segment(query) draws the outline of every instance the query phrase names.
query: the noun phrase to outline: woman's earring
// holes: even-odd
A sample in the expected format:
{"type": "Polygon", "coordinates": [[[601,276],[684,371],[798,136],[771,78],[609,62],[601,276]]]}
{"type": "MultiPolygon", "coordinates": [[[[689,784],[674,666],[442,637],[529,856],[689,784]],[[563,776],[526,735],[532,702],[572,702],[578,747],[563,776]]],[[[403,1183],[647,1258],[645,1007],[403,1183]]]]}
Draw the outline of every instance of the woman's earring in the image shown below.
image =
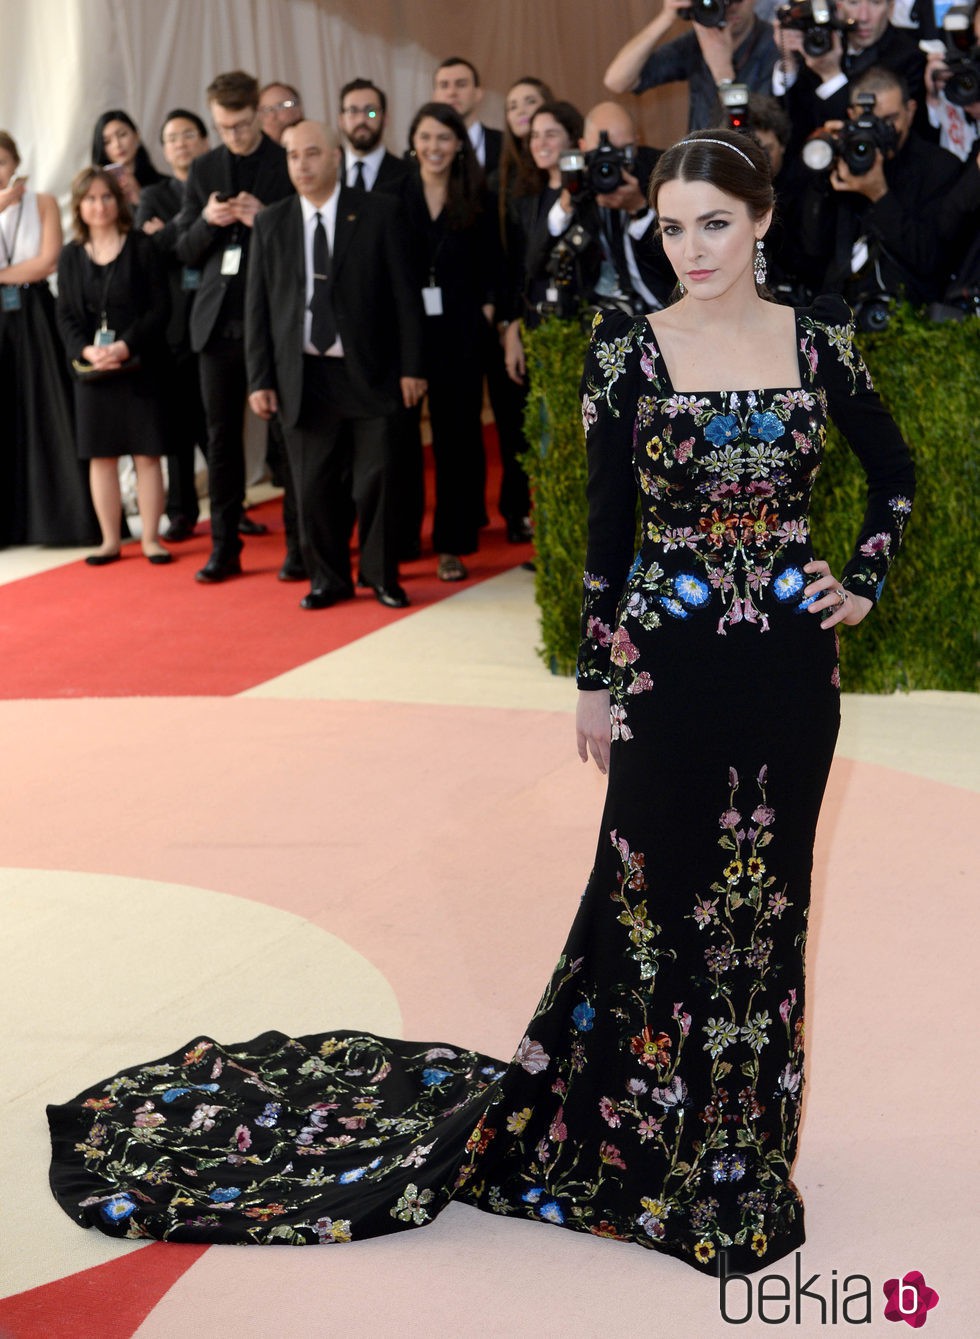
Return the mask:
{"type": "Polygon", "coordinates": [[[685,295],[686,290],[682,281],[678,281],[677,286],[678,291],[681,296],[685,295]]]}
{"type": "Polygon", "coordinates": [[[756,243],[753,268],[755,281],[760,287],[764,285],[767,277],[767,263],[762,239],[757,239],[756,243]]]}

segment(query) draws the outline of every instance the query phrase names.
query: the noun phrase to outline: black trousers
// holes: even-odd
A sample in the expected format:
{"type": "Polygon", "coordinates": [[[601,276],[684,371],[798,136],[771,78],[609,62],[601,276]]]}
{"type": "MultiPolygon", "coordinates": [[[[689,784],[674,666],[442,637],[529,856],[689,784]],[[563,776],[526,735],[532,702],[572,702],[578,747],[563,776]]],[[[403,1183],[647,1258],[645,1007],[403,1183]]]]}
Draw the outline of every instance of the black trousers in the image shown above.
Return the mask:
{"type": "Polygon", "coordinates": [[[484,323],[483,356],[489,397],[496,425],[502,471],[498,506],[501,515],[509,525],[517,525],[530,512],[530,497],[527,477],[518,457],[529,448],[523,430],[523,418],[527,395],[526,387],[517,384],[507,374],[501,343],[494,326],[484,323]]]}
{"type": "Polygon", "coordinates": [[[392,483],[392,416],[370,415],[351,384],[343,359],[304,356],[304,389],[301,410],[296,425],[285,430],[288,457],[296,494],[301,550],[313,591],[344,597],[353,593],[350,552],[352,504],[357,516],[361,578],[372,586],[392,586],[398,578],[392,483]]]}
{"type": "Polygon", "coordinates": [[[479,530],[484,518],[485,458],[481,418],[483,385],[483,371],[478,354],[467,364],[446,359],[433,359],[428,370],[428,399],[435,470],[436,495],[432,540],[434,552],[458,555],[472,554],[478,549],[479,530]]]}
{"type": "Polygon", "coordinates": [[[215,336],[198,356],[201,395],[207,420],[207,450],[213,555],[221,561],[233,559],[240,554],[243,545],[237,530],[242,514],[245,489],[244,420],[247,386],[243,341],[215,336]]]}
{"type": "Polygon", "coordinates": [[[172,394],[168,394],[168,440],[171,450],[168,456],[168,488],[165,513],[172,522],[180,516],[193,526],[199,517],[199,506],[195,482],[195,449],[199,444],[205,451],[207,444],[207,427],[200,386],[200,377],[197,355],[183,352],[172,364],[172,394]]]}

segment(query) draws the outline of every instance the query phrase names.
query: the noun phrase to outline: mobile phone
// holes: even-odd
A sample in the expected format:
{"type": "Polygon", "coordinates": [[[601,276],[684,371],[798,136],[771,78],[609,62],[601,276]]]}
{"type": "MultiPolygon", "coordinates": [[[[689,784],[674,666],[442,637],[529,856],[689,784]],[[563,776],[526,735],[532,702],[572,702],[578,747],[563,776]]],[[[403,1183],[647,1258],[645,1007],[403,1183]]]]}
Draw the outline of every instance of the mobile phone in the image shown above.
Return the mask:
{"type": "Polygon", "coordinates": [[[225,203],[231,200],[232,198],[231,194],[227,192],[217,192],[215,196],[216,201],[220,203],[225,203]]]}

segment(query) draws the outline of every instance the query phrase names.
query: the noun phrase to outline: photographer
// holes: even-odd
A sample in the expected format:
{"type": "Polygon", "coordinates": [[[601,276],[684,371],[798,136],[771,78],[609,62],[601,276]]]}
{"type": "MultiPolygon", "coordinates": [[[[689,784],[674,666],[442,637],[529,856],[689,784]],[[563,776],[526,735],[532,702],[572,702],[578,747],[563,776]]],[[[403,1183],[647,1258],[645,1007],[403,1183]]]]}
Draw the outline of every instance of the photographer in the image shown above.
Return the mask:
{"type": "Polygon", "coordinates": [[[912,36],[891,23],[895,0],[835,0],[830,0],[830,23],[812,23],[814,7],[810,0],[784,5],[778,12],[774,35],[780,56],[773,75],[772,92],[784,100],[794,127],[794,142],[800,142],[826,120],[841,119],[847,114],[853,82],[872,67],[885,67],[898,75],[921,108],[925,59],[912,36]],[[850,21],[852,25],[844,36],[840,28],[850,21]]]}
{"type": "Polygon", "coordinates": [[[975,0],[971,10],[955,10],[948,13],[944,22],[945,50],[941,52],[937,49],[928,53],[925,77],[927,114],[930,126],[939,131],[939,144],[966,162],[980,138],[980,88],[980,0],[975,0]],[[960,22],[958,29],[951,28],[954,15],[960,22]],[[975,93],[975,99],[963,101],[975,93]]]}
{"type": "Polygon", "coordinates": [[[880,66],[865,73],[852,87],[851,121],[868,126],[854,152],[848,152],[841,136],[843,122],[828,122],[820,134],[834,150],[829,175],[815,176],[806,207],[806,244],[825,254],[831,246],[825,278],[826,290],[843,293],[853,304],[871,295],[896,297],[902,293],[916,305],[938,299],[948,273],[940,211],[943,200],[961,172],[961,164],[953,155],[925,141],[911,129],[916,107],[900,76],[880,66]],[[873,94],[873,115],[863,111],[859,98],[873,94]]]}
{"type": "Polygon", "coordinates": [[[565,190],[549,216],[552,229],[562,231],[577,217],[597,240],[602,256],[593,295],[598,306],[613,306],[639,314],[666,306],[676,278],[666,261],[652,209],[647,202],[647,184],[661,152],[636,143],[637,129],[629,112],[617,102],[603,102],[592,108],[586,117],[583,133],[577,144],[585,160],[575,176],[576,195],[565,190]]]}
{"type": "Polygon", "coordinates": [[[689,82],[689,131],[712,126],[717,114],[717,90],[720,83],[734,80],[746,84],[751,91],[769,92],[777,54],[771,26],[756,17],[750,0],[716,0],[716,4],[702,5],[690,31],[661,46],[661,42],[678,18],[692,17],[689,0],[665,0],[660,14],[620,49],[605,72],[604,83],[612,93],[641,92],[673,81],[689,82]]]}
{"type": "Polygon", "coordinates": [[[515,382],[523,382],[525,369],[520,323],[531,329],[551,314],[574,319],[583,300],[593,291],[599,273],[600,253],[596,237],[575,218],[569,194],[562,184],[561,155],[575,148],[585,132],[582,114],[568,102],[556,101],[538,107],[531,120],[529,147],[539,175],[539,191],[518,197],[512,204],[509,223],[507,292],[499,299],[500,314],[507,322],[504,334],[505,361],[508,373],[515,382]]]}

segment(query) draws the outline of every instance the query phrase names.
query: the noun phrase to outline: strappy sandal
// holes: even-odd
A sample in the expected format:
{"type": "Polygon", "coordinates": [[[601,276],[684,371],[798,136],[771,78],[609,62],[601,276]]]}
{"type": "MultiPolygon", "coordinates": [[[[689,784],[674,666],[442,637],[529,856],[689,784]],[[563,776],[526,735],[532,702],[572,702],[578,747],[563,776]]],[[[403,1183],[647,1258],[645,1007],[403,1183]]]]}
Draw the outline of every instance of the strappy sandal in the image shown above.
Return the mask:
{"type": "Polygon", "coordinates": [[[446,582],[457,582],[467,579],[467,571],[460,559],[456,555],[444,554],[439,556],[437,574],[439,579],[446,582]]]}

